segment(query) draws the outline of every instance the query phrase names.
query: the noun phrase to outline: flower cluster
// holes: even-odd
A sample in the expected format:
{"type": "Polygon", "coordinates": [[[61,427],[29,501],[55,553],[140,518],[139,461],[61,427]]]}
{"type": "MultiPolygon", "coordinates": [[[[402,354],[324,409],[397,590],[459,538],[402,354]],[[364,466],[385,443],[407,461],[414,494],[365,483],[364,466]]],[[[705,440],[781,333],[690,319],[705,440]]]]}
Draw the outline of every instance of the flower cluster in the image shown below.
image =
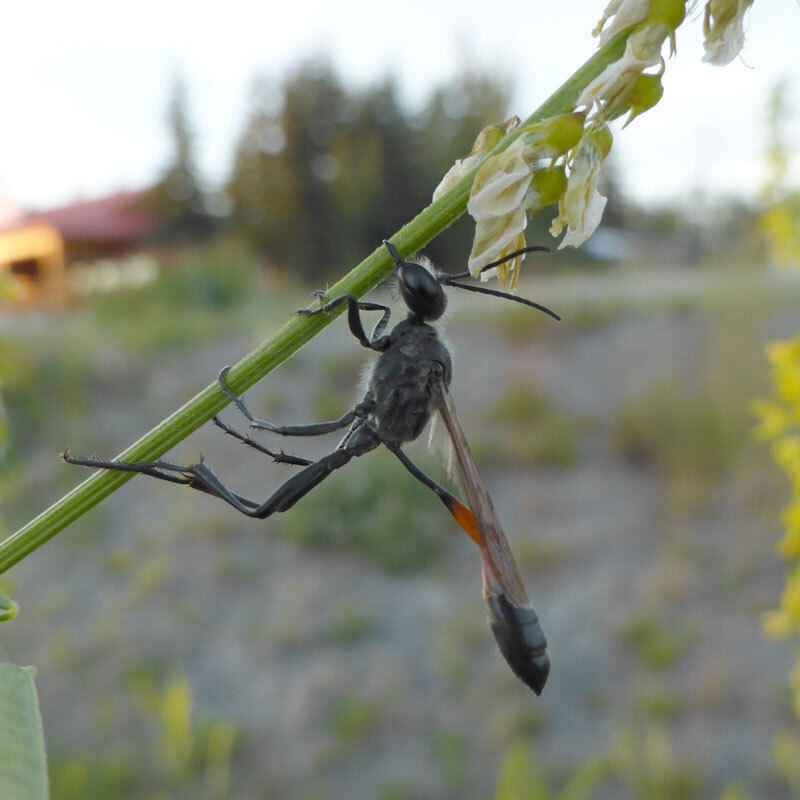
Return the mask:
{"type": "MultiPolygon", "coordinates": [[[[765,633],[776,638],[783,638],[791,635],[800,636],[800,334],[792,340],[769,343],[766,352],[772,371],[772,397],[768,400],[756,400],[750,408],[760,421],[754,431],[756,437],[772,442],[771,453],[773,458],[789,477],[792,488],[792,500],[782,511],[781,519],[785,532],[777,544],[777,552],[792,565],[788,574],[778,610],[767,613],[764,619],[765,633]]],[[[793,694],[793,708],[800,718],[800,659],[790,677],[793,694]]]]}
{"type": "Polygon", "coordinates": [[[524,232],[528,216],[538,209],[558,201],[566,189],[567,181],[564,163],[557,163],[578,144],[584,129],[584,115],[577,113],[554,116],[542,122],[521,127],[519,136],[507,149],[481,166],[475,177],[467,206],[468,211],[476,221],[476,230],[468,265],[469,271],[486,279],[496,274],[503,286],[510,273],[510,289],[514,290],[522,257],[509,260],[493,270],[480,273],[482,267],[525,246],[524,232]]]}
{"type": "Polygon", "coordinates": [[[686,9],[685,0],[612,0],[593,33],[599,36],[601,45],[622,29],[633,27],[622,57],[608,66],[596,79],[589,84],[578,99],[577,105],[595,109],[594,118],[606,122],[615,119],[625,113],[630,112],[626,125],[635,117],[654,106],[663,94],[661,79],[664,69],[664,62],[661,54],[663,42],[669,37],[671,48],[671,54],[675,54],[675,30],[684,20],[686,9]],[[644,70],[661,64],[658,74],[644,73],[644,70]],[[613,17],[607,28],[606,23],[613,17]]]}
{"type": "MultiPolygon", "coordinates": [[[[477,226],[468,265],[471,273],[484,279],[496,275],[504,286],[510,274],[510,289],[514,291],[522,255],[484,273],[481,268],[526,246],[524,236],[528,216],[540,208],[558,201],[558,215],[549,229],[554,237],[566,232],[558,248],[580,246],[598,227],[607,200],[597,190],[601,169],[613,141],[607,124],[627,114],[625,125],[657,104],[663,95],[662,77],[666,66],[661,52],[665,41],[670,41],[670,54],[675,55],[675,32],[698,0],[611,0],[593,33],[603,45],[618,34],[629,30],[623,55],[609,65],[580,93],[572,112],[521,127],[516,117],[482,131],[469,155],[454,165],[434,192],[434,200],[479,164],[467,207],[477,226]],[[499,154],[486,158],[503,137],[513,135],[514,141],[499,154]]],[[[706,60],[716,64],[727,63],[738,53],[743,41],[743,16],[754,0],[706,0],[704,21],[706,60]]]]}

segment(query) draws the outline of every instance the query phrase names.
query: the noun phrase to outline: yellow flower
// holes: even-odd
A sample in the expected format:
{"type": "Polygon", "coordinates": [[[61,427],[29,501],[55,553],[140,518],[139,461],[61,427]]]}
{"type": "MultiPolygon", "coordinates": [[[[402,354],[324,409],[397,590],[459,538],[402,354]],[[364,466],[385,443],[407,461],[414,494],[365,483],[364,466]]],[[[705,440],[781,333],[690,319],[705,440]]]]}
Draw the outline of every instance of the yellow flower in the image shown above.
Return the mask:
{"type": "Polygon", "coordinates": [[[800,529],[787,531],[784,535],[778,542],[776,546],[776,550],[779,555],[785,559],[796,558],[800,558],[800,529]]]}
{"type": "Polygon", "coordinates": [[[796,434],[787,434],[777,439],[772,446],[771,451],[773,460],[790,475],[797,475],[800,470],[800,436],[796,434]]]}
{"type": "Polygon", "coordinates": [[[790,615],[782,609],[766,612],[762,618],[762,629],[767,637],[773,639],[784,639],[791,635],[795,629],[795,624],[790,615]]]}
{"type": "Polygon", "coordinates": [[[750,412],[761,420],[752,431],[755,437],[762,440],[768,440],[775,439],[784,432],[790,423],[790,418],[784,409],[772,402],[761,399],[756,399],[750,403],[750,412]]]}
{"type": "Polygon", "coordinates": [[[790,673],[789,681],[793,694],[793,702],[792,704],[794,712],[799,719],[800,717],[800,661],[794,667],[790,673]]]}
{"type": "Polygon", "coordinates": [[[780,605],[780,609],[790,615],[800,630],[800,567],[794,569],[788,578],[781,597],[780,605]]]}
{"type": "Polygon", "coordinates": [[[800,370],[792,368],[784,368],[779,371],[774,380],[776,395],[784,402],[792,406],[797,406],[800,401],[800,370]]]}
{"type": "Polygon", "coordinates": [[[800,364],[800,336],[784,341],[773,341],[768,344],[765,351],[768,359],[774,366],[787,366],[796,363],[800,364]]]}
{"type": "Polygon", "coordinates": [[[772,638],[784,638],[792,634],[800,633],[800,566],[788,576],[780,601],[780,606],[777,610],[769,612],[763,617],[763,628],[766,635],[772,638]]]}

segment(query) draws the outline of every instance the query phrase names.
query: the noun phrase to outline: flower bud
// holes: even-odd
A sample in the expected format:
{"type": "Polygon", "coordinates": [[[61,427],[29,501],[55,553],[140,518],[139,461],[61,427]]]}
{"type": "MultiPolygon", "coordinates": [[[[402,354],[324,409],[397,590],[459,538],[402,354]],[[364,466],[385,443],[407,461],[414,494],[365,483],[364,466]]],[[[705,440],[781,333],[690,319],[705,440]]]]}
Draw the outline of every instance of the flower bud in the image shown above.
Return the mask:
{"type": "Polygon", "coordinates": [[[533,173],[531,183],[525,201],[525,206],[531,215],[538,209],[557,202],[565,191],[567,183],[566,171],[564,165],[536,169],[533,173]]]}
{"type": "Polygon", "coordinates": [[[665,24],[674,31],[684,20],[686,11],[686,4],[685,0],[650,0],[649,12],[647,18],[647,24],[665,24]]]}
{"type": "Polygon", "coordinates": [[[585,120],[585,112],[573,112],[567,114],[557,115],[527,126],[523,126],[520,130],[524,132],[521,137],[524,142],[524,157],[529,164],[536,160],[544,158],[555,158],[572,149],[582,137],[585,120]]]}
{"type": "Polygon", "coordinates": [[[657,104],[663,95],[663,87],[661,81],[663,71],[657,74],[642,74],[637,78],[632,87],[628,98],[630,109],[630,114],[623,127],[627,126],[632,120],[657,104]]]}
{"type": "Polygon", "coordinates": [[[664,25],[667,27],[671,45],[671,56],[676,53],[675,32],[676,28],[684,21],[686,10],[685,0],[651,0],[649,13],[647,19],[647,25],[664,25]]]}
{"type": "Polygon", "coordinates": [[[479,153],[484,155],[494,148],[505,135],[511,130],[515,129],[519,126],[521,121],[519,117],[515,115],[501,123],[490,125],[481,130],[473,145],[469,155],[479,153]]]}
{"type": "Polygon", "coordinates": [[[613,137],[609,129],[605,124],[587,132],[584,138],[597,152],[601,161],[607,157],[613,144],[613,137]]]}

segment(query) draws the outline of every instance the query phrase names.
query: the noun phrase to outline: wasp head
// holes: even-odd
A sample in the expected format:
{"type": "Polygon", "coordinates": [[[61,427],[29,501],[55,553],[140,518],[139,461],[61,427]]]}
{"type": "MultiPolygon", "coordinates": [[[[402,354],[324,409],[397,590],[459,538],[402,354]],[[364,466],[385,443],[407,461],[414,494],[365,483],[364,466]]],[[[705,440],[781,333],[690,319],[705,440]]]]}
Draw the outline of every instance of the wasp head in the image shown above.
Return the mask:
{"type": "Polygon", "coordinates": [[[387,240],[383,242],[394,259],[399,291],[410,312],[425,321],[435,321],[443,315],[447,304],[447,298],[441,285],[435,276],[425,267],[420,264],[402,260],[397,251],[387,240]]]}

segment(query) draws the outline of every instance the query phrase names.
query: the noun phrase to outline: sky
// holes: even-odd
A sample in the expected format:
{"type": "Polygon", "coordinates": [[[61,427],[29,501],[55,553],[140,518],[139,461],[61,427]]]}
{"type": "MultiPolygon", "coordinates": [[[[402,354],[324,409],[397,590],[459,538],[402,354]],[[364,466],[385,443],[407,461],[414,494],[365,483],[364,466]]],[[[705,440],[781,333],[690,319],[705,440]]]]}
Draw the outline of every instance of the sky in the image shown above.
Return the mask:
{"type": "MultiPolygon", "coordinates": [[[[202,4],[194,0],[148,0],[120,5],[101,0],[32,1],[7,3],[3,11],[4,42],[0,52],[0,103],[4,119],[0,131],[0,217],[12,205],[37,209],[151,184],[169,161],[171,147],[165,120],[170,87],[176,75],[185,81],[196,140],[198,166],[209,185],[222,185],[230,169],[235,143],[243,128],[253,81],[261,76],[277,80],[304,59],[324,55],[347,84],[361,87],[393,74],[410,109],[418,108],[432,89],[466,66],[503,76],[515,86],[511,111],[524,118],[597,49],[591,32],[605,5],[604,0],[509,0],[499,5],[476,0],[436,2],[413,0],[387,5],[365,0],[291,2],[230,0],[223,4],[202,4]]],[[[691,191],[752,197],[763,180],[764,107],[771,88],[782,78],[790,82],[790,104],[795,111],[787,131],[796,151],[800,149],[800,2],[796,0],[756,0],[748,18],[746,43],[740,58],[724,68],[702,63],[702,11],[696,11],[678,31],[678,55],[667,63],[664,97],[657,107],[615,136],[614,151],[626,195],[650,206],[688,198],[691,191]]],[[[800,157],[792,161],[792,179],[800,181],[800,157]]]]}

